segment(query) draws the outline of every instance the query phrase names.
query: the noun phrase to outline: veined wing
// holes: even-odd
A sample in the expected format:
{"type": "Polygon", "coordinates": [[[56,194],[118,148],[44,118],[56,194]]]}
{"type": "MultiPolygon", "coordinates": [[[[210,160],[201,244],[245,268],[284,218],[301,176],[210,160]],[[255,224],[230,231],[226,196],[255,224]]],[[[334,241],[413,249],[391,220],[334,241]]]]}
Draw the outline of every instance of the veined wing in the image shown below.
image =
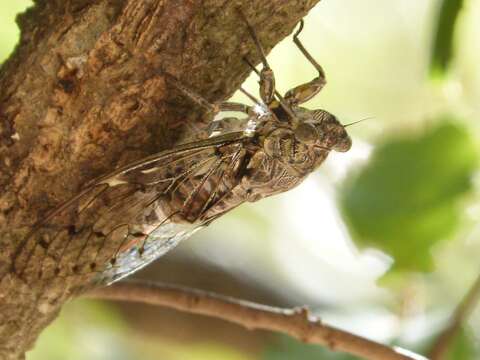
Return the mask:
{"type": "Polygon", "coordinates": [[[141,268],[171,249],[180,241],[189,236],[202,225],[201,215],[229,192],[233,184],[231,179],[237,179],[245,153],[243,132],[237,132],[183,145],[170,150],[156,154],[126,166],[96,180],[78,195],[55,210],[45,219],[36,225],[24,240],[14,259],[13,271],[27,281],[73,276],[89,276],[93,282],[111,283],[141,268]]]}

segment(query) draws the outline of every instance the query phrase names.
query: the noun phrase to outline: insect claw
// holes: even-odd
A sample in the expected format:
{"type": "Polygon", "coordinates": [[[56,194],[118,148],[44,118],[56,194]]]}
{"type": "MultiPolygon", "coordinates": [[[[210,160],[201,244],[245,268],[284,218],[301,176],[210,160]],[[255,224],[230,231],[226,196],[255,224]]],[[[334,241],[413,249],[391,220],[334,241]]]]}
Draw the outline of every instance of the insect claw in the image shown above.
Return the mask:
{"type": "Polygon", "coordinates": [[[299,27],[293,36],[295,38],[297,38],[303,30],[304,25],[304,21],[302,18],[299,22],[299,27]]]}

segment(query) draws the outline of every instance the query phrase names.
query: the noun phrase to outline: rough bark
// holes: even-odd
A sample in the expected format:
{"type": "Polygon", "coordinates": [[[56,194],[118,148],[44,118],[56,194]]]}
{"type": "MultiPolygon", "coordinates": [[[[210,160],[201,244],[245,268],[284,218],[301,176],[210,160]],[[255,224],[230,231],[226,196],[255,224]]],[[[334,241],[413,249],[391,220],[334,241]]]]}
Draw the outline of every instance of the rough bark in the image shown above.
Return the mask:
{"type": "MultiPolygon", "coordinates": [[[[22,239],[36,221],[77,192],[85,182],[122,164],[174,145],[188,127],[205,121],[201,111],[166,85],[161,72],[168,72],[212,101],[229,98],[250,72],[241,57],[246,55],[257,63],[258,56],[246,29],[236,10],[239,5],[256,29],[267,51],[293,30],[295,25],[318,0],[254,0],[248,1],[220,0],[37,0],[34,7],[18,18],[22,38],[16,50],[0,70],[0,225],[0,359],[21,359],[43,329],[55,318],[62,305],[70,296],[69,292],[60,293],[46,306],[37,304],[36,299],[44,284],[26,284],[12,271],[11,260],[22,239]]],[[[65,280],[65,289],[82,284],[68,284],[80,279],[65,280]]]]}

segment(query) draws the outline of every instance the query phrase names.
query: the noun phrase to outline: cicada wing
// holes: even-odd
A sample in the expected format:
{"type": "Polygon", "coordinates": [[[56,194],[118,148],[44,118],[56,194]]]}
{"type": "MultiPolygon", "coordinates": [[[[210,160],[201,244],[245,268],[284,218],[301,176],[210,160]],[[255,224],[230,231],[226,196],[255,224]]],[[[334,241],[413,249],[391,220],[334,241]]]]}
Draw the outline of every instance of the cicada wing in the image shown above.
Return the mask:
{"type": "Polygon", "coordinates": [[[242,131],[180,146],[172,150],[160,153],[121,168],[110,174],[98,179],[78,195],[57,209],[37,225],[25,238],[14,259],[13,270],[27,281],[74,276],[89,276],[91,282],[111,283],[141,268],[168,251],[203,225],[201,214],[228,191],[222,178],[227,173],[232,174],[233,169],[238,169],[245,139],[242,131]]]}

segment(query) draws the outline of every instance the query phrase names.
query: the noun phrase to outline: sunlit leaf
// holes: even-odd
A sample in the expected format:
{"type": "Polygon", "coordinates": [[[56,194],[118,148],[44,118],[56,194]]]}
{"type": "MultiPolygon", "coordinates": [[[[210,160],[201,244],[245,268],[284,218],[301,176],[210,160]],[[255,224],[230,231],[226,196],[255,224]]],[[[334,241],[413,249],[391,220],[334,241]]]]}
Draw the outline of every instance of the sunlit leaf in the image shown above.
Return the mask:
{"type": "Polygon", "coordinates": [[[387,142],[377,148],[370,161],[357,175],[352,177],[342,193],[341,202],[344,214],[354,236],[361,244],[381,248],[396,259],[394,265],[397,269],[426,271],[431,269],[432,263],[430,252],[431,247],[439,241],[453,234],[461,218],[458,200],[470,190],[472,174],[477,164],[476,151],[467,130],[448,122],[433,128],[419,136],[408,135],[387,142]]]}
{"type": "Polygon", "coordinates": [[[453,47],[455,27],[463,4],[463,0],[442,0],[440,5],[434,37],[431,58],[430,69],[433,76],[442,76],[447,70],[453,56],[453,47]]]}

